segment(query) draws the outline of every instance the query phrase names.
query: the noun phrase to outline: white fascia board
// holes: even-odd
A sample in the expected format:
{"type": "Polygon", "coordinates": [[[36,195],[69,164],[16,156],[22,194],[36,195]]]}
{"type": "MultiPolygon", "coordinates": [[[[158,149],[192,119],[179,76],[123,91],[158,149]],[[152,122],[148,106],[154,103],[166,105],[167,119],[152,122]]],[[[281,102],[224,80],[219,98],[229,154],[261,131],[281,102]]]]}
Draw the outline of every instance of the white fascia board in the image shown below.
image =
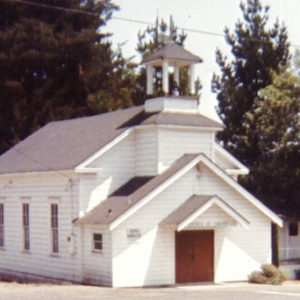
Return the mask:
{"type": "Polygon", "coordinates": [[[200,162],[202,162],[218,176],[222,179],[257,208],[271,220],[282,228],[283,222],[281,218],[280,218],[256,198],[251,194],[247,191],[233,179],[203,154],[200,154],[188,164],[176,173],[155,189],[139,201],[110,224],[109,229],[113,230],[132,215],[138,210],[150,201],[157,195],[194,167],[194,166],[200,162]]]}
{"type": "Polygon", "coordinates": [[[233,188],[257,208],[271,220],[279,226],[282,227],[283,225],[283,220],[280,218],[268,208],[260,201],[245,189],[221,169],[206,157],[207,156],[202,155],[202,157],[201,161],[218,176],[231,186],[233,188]]]}
{"type": "Polygon", "coordinates": [[[150,129],[154,128],[159,129],[171,129],[178,130],[178,129],[183,130],[204,131],[209,131],[214,132],[223,130],[222,128],[216,127],[199,127],[195,126],[179,125],[173,125],[161,124],[157,125],[153,124],[150,124],[146,125],[138,125],[133,128],[138,129],[150,129]]]}
{"type": "Polygon", "coordinates": [[[211,207],[214,205],[216,205],[221,208],[224,212],[232,218],[243,227],[248,230],[250,222],[240,215],[238,214],[217,197],[215,197],[217,196],[213,197],[206,203],[187,218],[178,225],[178,231],[180,231],[183,229],[200,216],[211,207]]]}
{"type": "Polygon", "coordinates": [[[249,173],[249,169],[222,147],[216,143],[214,143],[214,145],[215,151],[222,155],[222,156],[233,164],[237,167],[237,170],[233,169],[230,169],[226,170],[227,173],[233,175],[242,175],[247,174],[249,173]],[[235,171],[238,173],[233,173],[233,171],[235,171]]]}
{"type": "MultiPolygon", "coordinates": [[[[117,144],[123,140],[128,136],[130,135],[133,130],[133,128],[129,128],[122,133],[116,137],[111,141],[103,147],[100,150],[93,154],[88,158],[77,166],[75,167],[75,171],[79,173],[82,169],[83,171],[85,167],[93,161],[98,158],[102,155],[108,151],[117,144]]],[[[90,170],[92,169],[91,167],[90,170]]]]}
{"type": "Polygon", "coordinates": [[[178,225],[178,229],[176,230],[180,231],[185,228],[188,224],[192,222],[199,216],[203,213],[209,208],[212,206],[212,201],[210,200],[192,214],[186,219],[179,224],[178,225]]]}
{"type": "Polygon", "coordinates": [[[88,165],[93,161],[98,158],[124,139],[128,136],[136,129],[141,129],[164,128],[171,129],[198,130],[196,131],[202,130],[209,131],[213,131],[213,132],[222,130],[222,128],[214,127],[195,127],[191,126],[171,125],[154,125],[150,124],[148,125],[138,125],[130,128],[126,130],[111,141],[103,147],[89,157],[81,163],[75,167],[75,172],[82,173],[95,173],[99,171],[100,170],[94,170],[93,172],[93,168],[91,168],[86,171],[85,171],[87,165],[88,165]]]}
{"type": "Polygon", "coordinates": [[[80,168],[75,169],[75,172],[78,173],[82,173],[95,174],[103,170],[103,168],[90,168],[84,167],[86,168],[82,168],[78,169],[80,168]]]}
{"type": "Polygon", "coordinates": [[[249,170],[247,169],[225,169],[225,172],[229,175],[247,175],[249,174],[249,170]]]}
{"type": "Polygon", "coordinates": [[[68,169],[66,170],[57,170],[39,171],[29,171],[14,173],[6,173],[0,174],[0,177],[13,177],[28,176],[47,175],[58,175],[66,177],[70,176],[75,173],[73,169],[68,169]]]}
{"type": "Polygon", "coordinates": [[[157,195],[163,191],[169,186],[173,183],[179,178],[185,174],[195,166],[201,159],[201,154],[198,156],[185,166],[174,174],[164,182],[160,185],[157,187],[125,212],[110,224],[110,230],[113,230],[132,215],[138,210],[150,201],[157,195]]]}

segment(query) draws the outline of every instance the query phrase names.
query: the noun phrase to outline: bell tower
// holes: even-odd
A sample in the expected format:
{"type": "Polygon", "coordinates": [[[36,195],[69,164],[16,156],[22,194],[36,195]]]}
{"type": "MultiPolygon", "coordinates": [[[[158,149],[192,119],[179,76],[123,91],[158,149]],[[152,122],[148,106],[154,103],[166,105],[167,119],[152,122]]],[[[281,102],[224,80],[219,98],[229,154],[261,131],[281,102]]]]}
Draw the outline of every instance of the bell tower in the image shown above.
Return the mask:
{"type": "Polygon", "coordinates": [[[170,34],[168,43],[163,47],[156,50],[145,58],[142,62],[146,67],[147,75],[147,95],[153,95],[154,67],[162,67],[162,90],[165,96],[170,95],[172,91],[169,91],[169,70],[172,66],[174,71],[173,77],[175,86],[179,86],[179,76],[180,68],[184,67],[188,67],[189,72],[189,94],[194,96],[195,92],[195,80],[194,67],[196,63],[202,62],[202,59],[200,57],[193,54],[177,44],[173,40],[173,33],[174,27],[172,17],[170,17],[170,34]]]}

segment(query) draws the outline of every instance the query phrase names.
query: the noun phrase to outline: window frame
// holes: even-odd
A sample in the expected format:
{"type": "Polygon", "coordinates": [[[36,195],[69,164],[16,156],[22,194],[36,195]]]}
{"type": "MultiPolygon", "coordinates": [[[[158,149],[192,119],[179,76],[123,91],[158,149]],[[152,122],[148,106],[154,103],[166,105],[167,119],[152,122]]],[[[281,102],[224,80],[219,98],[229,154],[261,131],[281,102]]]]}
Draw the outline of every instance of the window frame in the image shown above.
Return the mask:
{"type": "Polygon", "coordinates": [[[103,234],[99,232],[94,232],[92,236],[92,251],[95,252],[102,253],[103,251],[103,234]],[[94,238],[97,236],[98,238],[100,237],[102,238],[98,239],[94,238]],[[101,247],[97,247],[97,245],[99,246],[101,247]]]}
{"type": "Polygon", "coordinates": [[[5,227],[5,222],[4,217],[5,219],[4,210],[4,204],[2,201],[0,204],[0,247],[2,250],[5,246],[5,235],[4,231],[5,227]]]}
{"type": "Polygon", "coordinates": [[[28,202],[24,203],[22,203],[22,217],[23,235],[23,250],[25,251],[29,251],[30,249],[30,207],[28,202]]]}
{"type": "Polygon", "coordinates": [[[51,238],[51,253],[55,255],[59,254],[59,208],[57,203],[51,203],[50,206],[50,218],[51,238]]]}
{"type": "Polygon", "coordinates": [[[299,234],[299,227],[298,222],[294,221],[293,222],[289,222],[288,225],[288,230],[289,236],[298,236],[299,234]]]}

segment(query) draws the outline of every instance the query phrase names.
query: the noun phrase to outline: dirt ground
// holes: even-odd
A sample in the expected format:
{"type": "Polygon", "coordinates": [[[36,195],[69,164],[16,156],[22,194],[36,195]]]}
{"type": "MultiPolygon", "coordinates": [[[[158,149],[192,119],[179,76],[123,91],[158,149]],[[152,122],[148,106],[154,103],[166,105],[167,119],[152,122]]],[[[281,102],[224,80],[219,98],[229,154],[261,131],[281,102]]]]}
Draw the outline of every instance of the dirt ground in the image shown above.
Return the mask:
{"type": "Polygon", "coordinates": [[[187,285],[158,288],[109,288],[103,287],[72,284],[60,284],[28,283],[6,282],[0,281],[0,300],[93,300],[97,299],[122,300],[134,299],[141,300],[145,299],[174,300],[186,299],[193,300],[239,300],[243,299],[248,300],[265,300],[300,299],[300,281],[288,281],[280,286],[275,286],[257,285],[246,283],[240,283],[217,285],[219,284],[197,285],[187,285]]]}

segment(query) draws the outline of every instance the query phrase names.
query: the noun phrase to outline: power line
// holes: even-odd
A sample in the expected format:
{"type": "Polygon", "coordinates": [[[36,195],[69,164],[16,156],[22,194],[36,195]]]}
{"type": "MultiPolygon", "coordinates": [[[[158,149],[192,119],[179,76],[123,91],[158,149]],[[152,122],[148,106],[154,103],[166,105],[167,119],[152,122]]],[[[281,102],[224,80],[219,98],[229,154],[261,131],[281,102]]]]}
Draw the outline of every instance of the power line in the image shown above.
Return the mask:
{"type": "MultiPolygon", "coordinates": [[[[225,38],[225,34],[209,31],[207,31],[195,29],[184,27],[176,27],[180,30],[183,30],[187,32],[191,32],[196,33],[213,36],[221,37],[225,38]]],[[[148,25],[155,26],[156,24],[152,22],[143,21],[135,19],[126,18],[122,17],[112,17],[112,19],[128,22],[142,24],[148,25]]],[[[263,43],[269,43],[269,41],[260,40],[258,39],[254,39],[250,37],[251,38],[245,38],[247,39],[258,42],[263,43]]],[[[296,48],[300,48],[300,45],[292,44],[289,46],[296,48]]]]}
{"type": "MultiPolygon", "coordinates": [[[[99,17],[99,14],[85,11],[79,9],[67,8],[58,6],[54,6],[46,4],[27,1],[28,0],[4,0],[8,2],[21,3],[28,4],[28,5],[41,7],[53,9],[68,12],[82,14],[99,17]]],[[[225,38],[225,34],[215,32],[196,29],[189,28],[185,27],[177,27],[178,29],[183,30],[189,32],[197,33],[207,35],[221,37],[225,38]]],[[[135,19],[120,17],[116,17],[112,16],[111,19],[119,20],[121,21],[134,23],[148,25],[155,26],[155,23],[135,19]]],[[[268,43],[270,42],[266,41],[255,39],[249,38],[250,40],[262,43],[268,43]]],[[[300,45],[292,44],[290,44],[290,47],[296,48],[300,48],[300,45]]]]}
{"type": "Polygon", "coordinates": [[[12,150],[17,152],[33,162],[37,163],[38,164],[43,167],[46,167],[47,169],[47,171],[51,171],[57,173],[57,174],[66,178],[70,180],[72,180],[72,178],[57,170],[52,169],[52,168],[40,161],[27,154],[20,150],[15,147],[10,150],[12,150]]]}
{"type": "Polygon", "coordinates": [[[7,2],[23,4],[40,7],[54,9],[52,10],[57,10],[74,13],[81,14],[89,15],[91,16],[95,16],[99,17],[99,14],[86,11],[78,9],[69,8],[57,6],[45,4],[43,3],[32,2],[24,0],[4,0],[7,2]]]}
{"type": "MultiPolygon", "coordinates": [[[[186,31],[198,33],[210,35],[222,37],[224,37],[224,34],[213,32],[201,30],[194,29],[182,27],[177,27],[178,29],[186,31]]],[[[112,19],[124,21],[129,22],[142,24],[155,26],[155,23],[151,22],[143,21],[135,19],[131,19],[122,17],[112,17],[112,19]]]]}

